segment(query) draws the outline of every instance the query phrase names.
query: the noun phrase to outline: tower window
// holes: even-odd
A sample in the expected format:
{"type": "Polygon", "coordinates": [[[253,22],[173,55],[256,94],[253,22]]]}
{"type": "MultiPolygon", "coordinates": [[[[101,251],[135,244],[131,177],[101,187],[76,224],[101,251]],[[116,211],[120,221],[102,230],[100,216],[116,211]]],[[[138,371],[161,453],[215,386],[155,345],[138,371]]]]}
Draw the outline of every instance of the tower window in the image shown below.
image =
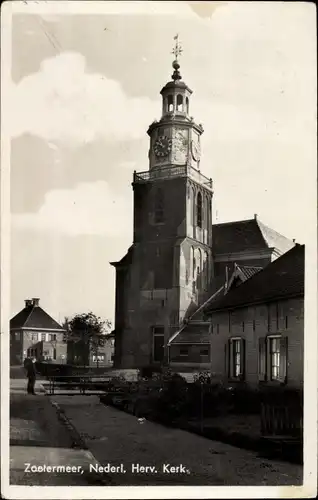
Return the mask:
{"type": "Polygon", "coordinates": [[[173,97],[172,95],[168,95],[167,102],[167,110],[168,112],[172,112],[173,110],[173,97]]]}
{"type": "Polygon", "coordinates": [[[182,112],[183,110],[183,96],[180,94],[178,94],[177,97],[177,110],[178,112],[182,112]]]}
{"type": "Polygon", "coordinates": [[[202,196],[200,192],[199,192],[197,196],[197,223],[198,227],[202,228],[202,196]]]}
{"type": "Polygon", "coordinates": [[[164,197],[163,192],[161,188],[158,188],[155,195],[155,205],[154,209],[155,215],[155,223],[160,223],[164,222],[164,197]]]}
{"type": "Polygon", "coordinates": [[[189,100],[187,96],[185,100],[186,104],[186,112],[188,115],[189,111],[189,100]]]}

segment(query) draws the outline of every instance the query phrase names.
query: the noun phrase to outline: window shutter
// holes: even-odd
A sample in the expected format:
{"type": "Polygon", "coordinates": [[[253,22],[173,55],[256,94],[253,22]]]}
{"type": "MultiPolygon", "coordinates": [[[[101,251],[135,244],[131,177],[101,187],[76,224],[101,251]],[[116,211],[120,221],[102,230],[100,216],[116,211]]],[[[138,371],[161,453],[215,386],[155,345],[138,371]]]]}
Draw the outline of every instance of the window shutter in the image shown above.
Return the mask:
{"type": "Polygon", "coordinates": [[[281,337],[280,342],[280,355],[279,376],[279,380],[282,384],[287,382],[287,367],[288,355],[287,357],[288,351],[288,337],[281,337]]]}
{"type": "Polygon", "coordinates": [[[228,372],[228,376],[231,378],[233,378],[234,374],[234,364],[233,347],[233,343],[230,338],[228,341],[228,365],[229,367],[228,372]]]}
{"type": "Polygon", "coordinates": [[[246,344],[245,339],[241,339],[240,344],[240,350],[241,354],[240,363],[240,373],[243,379],[245,379],[246,365],[246,344]]]}
{"type": "Polygon", "coordinates": [[[259,339],[259,381],[264,381],[267,379],[266,374],[266,357],[267,359],[266,352],[266,339],[267,338],[263,337],[259,339]]]}
{"type": "Polygon", "coordinates": [[[230,375],[230,366],[229,362],[230,350],[230,346],[229,341],[225,343],[224,348],[224,360],[225,372],[225,376],[228,378],[230,375]]]}

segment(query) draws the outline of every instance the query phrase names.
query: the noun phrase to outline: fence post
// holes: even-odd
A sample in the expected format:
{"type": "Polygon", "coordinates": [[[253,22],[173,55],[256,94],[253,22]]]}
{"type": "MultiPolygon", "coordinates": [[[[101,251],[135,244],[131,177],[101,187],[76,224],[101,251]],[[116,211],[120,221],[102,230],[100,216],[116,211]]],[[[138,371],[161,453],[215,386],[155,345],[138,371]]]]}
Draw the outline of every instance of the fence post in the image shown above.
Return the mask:
{"type": "Polygon", "coordinates": [[[201,421],[200,430],[202,434],[204,426],[203,422],[204,414],[203,416],[204,410],[203,412],[204,407],[203,400],[203,385],[202,380],[200,384],[201,388],[201,421]]]}

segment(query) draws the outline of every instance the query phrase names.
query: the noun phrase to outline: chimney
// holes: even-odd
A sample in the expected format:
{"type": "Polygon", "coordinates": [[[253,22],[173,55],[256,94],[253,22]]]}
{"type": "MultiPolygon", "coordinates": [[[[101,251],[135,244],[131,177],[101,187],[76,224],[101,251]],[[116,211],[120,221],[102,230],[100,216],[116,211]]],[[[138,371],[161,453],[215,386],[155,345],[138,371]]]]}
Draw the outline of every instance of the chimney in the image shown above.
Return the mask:
{"type": "Polygon", "coordinates": [[[296,240],[294,239],[292,240],[295,245],[296,241],[296,240]]]}
{"type": "Polygon", "coordinates": [[[39,305],[39,300],[41,299],[37,298],[32,298],[32,303],[34,307],[38,307],[39,305]]]}
{"type": "Polygon", "coordinates": [[[254,214],[254,219],[257,220],[258,216],[258,214],[254,214]]]}
{"type": "Polygon", "coordinates": [[[32,300],[28,299],[25,299],[25,307],[31,307],[32,305],[32,300]]]}

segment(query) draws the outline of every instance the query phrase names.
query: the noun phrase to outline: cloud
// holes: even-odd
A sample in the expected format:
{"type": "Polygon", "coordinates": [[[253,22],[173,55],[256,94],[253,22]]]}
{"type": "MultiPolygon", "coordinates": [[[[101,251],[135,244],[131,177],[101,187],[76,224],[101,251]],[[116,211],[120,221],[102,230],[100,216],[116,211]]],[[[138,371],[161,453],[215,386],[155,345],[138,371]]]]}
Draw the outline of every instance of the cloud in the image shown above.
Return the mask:
{"type": "Polygon", "coordinates": [[[85,58],[81,54],[72,52],[66,52],[55,57],[44,60],[39,71],[24,78],[17,84],[12,84],[11,97],[11,108],[10,123],[12,136],[18,136],[25,133],[29,133],[51,141],[58,140],[69,144],[91,142],[99,138],[106,138],[112,140],[139,139],[144,136],[145,130],[156,114],[160,106],[146,97],[134,98],[127,96],[118,82],[98,73],[91,73],[87,71],[85,58]]]}
{"type": "Polygon", "coordinates": [[[80,183],[73,189],[52,190],[46,194],[44,203],[37,213],[33,214],[29,213],[12,216],[12,224],[14,229],[27,229],[65,234],[70,236],[87,235],[106,235],[112,237],[122,236],[123,228],[132,228],[131,214],[132,210],[132,197],[126,197],[113,192],[104,180],[91,183],[80,183]]]}

